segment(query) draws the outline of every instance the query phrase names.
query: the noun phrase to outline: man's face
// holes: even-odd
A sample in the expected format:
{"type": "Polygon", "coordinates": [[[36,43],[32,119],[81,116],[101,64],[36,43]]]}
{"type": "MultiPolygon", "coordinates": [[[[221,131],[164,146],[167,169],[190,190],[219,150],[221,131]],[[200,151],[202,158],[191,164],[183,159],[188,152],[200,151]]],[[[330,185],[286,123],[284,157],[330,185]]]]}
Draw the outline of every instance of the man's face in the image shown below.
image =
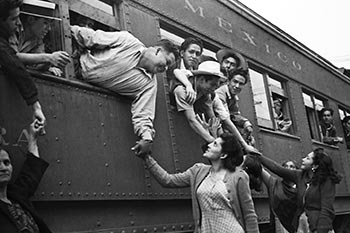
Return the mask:
{"type": "Polygon", "coordinates": [[[182,57],[186,68],[189,69],[195,69],[198,67],[199,59],[200,56],[202,52],[201,53],[201,48],[199,45],[195,44],[190,44],[190,45],[185,51],[181,51],[181,57],[182,57]]]}
{"type": "Polygon", "coordinates": [[[151,49],[151,50],[147,55],[148,64],[146,68],[148,72],[153,73],[151,74],[161,73],[167,70],[169,66],[170,66],[175,63],[175,57],[173,53],[170,53],[159,47],[158,47],[151,49]]]}
{"type": "Polygon", "coordinates": [[[15,8],[9,12],[9,16],[5,21],[5,22],[7,26],[10,31],[11,34],[15,33],[21,26],[21,22],[19,17],[20,13],[20,9],[19,8],[15,8]]]}
{"type": "Polygon", "coordinates": [[[206,81],[203,75],[198,81],[199,88],[203,95],[207,95],[206,94],[212,93],[218,88],[219,84],[219,79],[217,78],[209,79],[206,81]]]}
{"type": "Polygon", "coordinates": [[[228,83],[229,90],[232,95],[235,95],[240,93],[242,89],[242,88],[245,84],[245,77],[239,74],[238,74],[234,76],[228,83]]]}
{"type": "Polygon", "coordinates": [[[327,124],[331,124],[333,119],[333,117],[330,111],[324,111],[322,116],[323,120],[324,123],[327,124]]]}
{"type": "Polygon", "coordinates": [[[0,150],[0,184],[7,184],[11,179],[12,175],[12,171],[13,171],[11,162],[9,156],[7,152],[3,150],[0,150]]]}
{"type": "Polygon", "coordinates": [[[30,26],[30,30],[35,37],[39,39],[43,39],[46,35],[51,29],[51,20],[45,18],[33,17],[33,20],[31,25],[30,26]]]}
{"type": "Polygon", "coordinates": [[[349,120],[343,123],[344,127],[348,129],[349,131],[350,129],[350,118],[349,120]]]}
{"type": "Polygon", "coordinates": [[[232,57],[228,57],[224,59],[221,64],[221,71],[225,74],[223,75],[228,76],[229,72],[230,72],[237,68],[237,64],[238,65],[236,60],[232,57]]]}

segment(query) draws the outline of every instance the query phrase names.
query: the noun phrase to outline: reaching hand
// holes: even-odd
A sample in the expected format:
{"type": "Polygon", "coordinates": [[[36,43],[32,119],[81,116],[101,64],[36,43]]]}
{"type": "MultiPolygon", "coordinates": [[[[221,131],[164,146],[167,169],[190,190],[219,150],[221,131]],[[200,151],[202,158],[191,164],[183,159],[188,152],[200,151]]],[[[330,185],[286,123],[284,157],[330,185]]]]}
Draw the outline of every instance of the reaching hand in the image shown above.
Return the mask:
{"type": "Polygon", "coordinates": [[[61,68],[65,67],[70,61],[70,57],[68,53],[64,51],[57,51],[50,54],[50,58],[49,60],[52,66],[58,67],[61,68]]]}
{"type": "Polygon", "coordinates": [[[40,135],[45,135],[46,133],[44,127],[46,124],[46,118],[42,111],[42,109],[40,104],[38,101],[33,104],[33,120],[38,122],[36,123],[39,124],[41,126],[43,126],[40,132],[40,135]]]}
{"type": "Polygon", "coordinates": [[[194,90],[192,86],[193,85],[188,85],[190,86],[186,86],[186,100],[189,104],[193,105],[196,100],[197,93],[194,90]]]}
{"type": "Polygon", "coordinates": [[[50,67],[48,70],[53,74],[56,76],[61,77],[63,73],[64,72],[60,69],[56,67],[50,67]]]}
{"type": "Polygon", "coordinates": [[[144,158],[146,155],[151,153],[152,151],[152,146],[153,142],[149,140],[145,140],[143,139],[139,141],[138,140],[135,146],[130,149],[135,152],[136,156],[141,157],[139,158],[144,158]]]}

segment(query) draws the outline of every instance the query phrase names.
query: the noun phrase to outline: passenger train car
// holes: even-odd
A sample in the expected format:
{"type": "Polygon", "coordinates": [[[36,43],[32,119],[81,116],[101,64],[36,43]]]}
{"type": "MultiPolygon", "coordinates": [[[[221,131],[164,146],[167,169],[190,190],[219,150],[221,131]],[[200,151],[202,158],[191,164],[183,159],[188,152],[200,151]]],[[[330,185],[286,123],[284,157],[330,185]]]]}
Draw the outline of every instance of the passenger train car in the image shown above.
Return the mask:
{"type": "MultiPolygon", "coordinates": [[[[336,216],[334,227],[337,232],[349,232],[350,200],[350,153],[345,144],[329,145],[322,142],[319,126],[319,110],[324,107],[330,107],[335,110],[334,118],[339,137],[344,137],[341,122],[342,117],[350,114],[350,79],[339,71],[335,66],[259,15],[236,0],[73,0],[54,0],[56,17],[61,19],[54,22],[47,39],[50,50],[64,50],[72,54],[73,49],[70,31],[70,24],[80,24],[109,31],[128,30],[148,46],[163,38],[169,38],[179,45],[185,37],[194,36],[203,40],[206,55],[214,56],[217,50],[224,47],[231,48],[243,54],[248,60],[250,71],[250,80],[240,95],[241,113],[253,122],[257,148],[267,156],[281,162],[288,159],[299,160],[314,148],[321,147],[332,157],[336,168],[344,177],[338,186],[335,204],[336,216]],[[277,98],[281,101],[284,115],[293,121],[287,132],[279,131],[274,118],[273,103],[277,98]]],[[[36,71],[30,71],[38,87],[40,100],[47,119],[46,136],[39,139],[40,154],[50,165],[33,199],[36,207],[54,232],[97,232],[101,233],[170,232],[190,232],[194,230],[189,189],[166,189],[161,187],[144,167],[143,162],[130,151],[136,140],[131,123],[130,100],[82,81],[74,72],[74,62],[65,67],[63,78],[36,71]]],[[[200,146],[203,142],[190,128],[185,118],[170,107],[166,75],[158,75],[158,88],[155,126],[156,136],[153,146],[153,153],[158,162],[170,172],[183,171],[196,162],[202,161],[200,146]]],[[[22,151],[26,149],[26,129],[31,120],[31,111],[25,104],[12,82],[0,72],[0,142],[10,146],[16,172],[23,161],[22,151]]],[[[270,213],[266,191],[253,194],[261,232],[269,232],[270,213]]]]}

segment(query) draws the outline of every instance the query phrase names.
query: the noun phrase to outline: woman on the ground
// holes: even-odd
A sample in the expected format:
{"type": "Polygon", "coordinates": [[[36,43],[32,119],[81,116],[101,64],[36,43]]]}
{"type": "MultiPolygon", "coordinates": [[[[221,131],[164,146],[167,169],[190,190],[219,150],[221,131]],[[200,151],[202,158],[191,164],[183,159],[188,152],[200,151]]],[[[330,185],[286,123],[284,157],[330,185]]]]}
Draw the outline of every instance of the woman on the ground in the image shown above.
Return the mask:
{"type": "Polygon", "coordinates": [[[148,155],[143,158],[148,169],[162,186],[174,188],[185,187],[191,187],[193,214],[195,225],[195,232],[206,233],[214,232],[219,233],[251,233],[259,232],[257,219],[249,185],[249,179],[247,173],[239,166],[243,161],[243,153],[239,143],[232,134],[225,133],[209,144],[203,155],[206,158],[210,161],[211,165],[207,165],[202,163],[197,163],[182,173],[170,174],[161,167],[152,157],[148,155]]]}
{"type": "Polygon", "coordinates": [[[290,181],[296,184],[296,209],[290,217],[293,228],[299,231],[303,224],[299,224],[300,219],[306,216],[309,219],[307,220],[309,232],[326,233],[332,230],[332,224],[334,217],[334,211],[333,204],[335,196],[335,184],[340,182],[341,178],[333,168],[332,159],[324,152],[322,148],[318,148],[303,158],[300,169],[293,170],[283,167],[272,160],[264,156],[259,156],[260,159],[263,165],[274,173],[286,180],[290,181]]]}

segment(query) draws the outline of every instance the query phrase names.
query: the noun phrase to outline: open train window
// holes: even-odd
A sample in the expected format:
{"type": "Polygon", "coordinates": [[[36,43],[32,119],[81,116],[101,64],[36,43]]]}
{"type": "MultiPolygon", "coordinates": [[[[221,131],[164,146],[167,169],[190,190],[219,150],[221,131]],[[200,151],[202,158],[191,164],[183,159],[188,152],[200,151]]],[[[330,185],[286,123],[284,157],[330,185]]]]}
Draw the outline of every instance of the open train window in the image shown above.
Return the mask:
{"type": "MultiPolygon", "coordinates": [[[[190,37],[191,36],[183,37],[182,37],[163,28],[161,28],[160,31],[161,39],[168,39],[175,43],[176,45],[180,46],[183,41],[188,37],[190,37]]],[[[202,55],[210,56],[214,58],[216,53],[213,51],[209,49],[204,47],[202,55]]]]}
{"type": "Polygon", "coordinates": [[[253,94],[254,104],[255,110],[257,117],[258,125],[260,126],[278,131],[289,133],[292,133],[292,123],[287,92],[286,89],[286,82],[279,78],[265,72],[255,71],[257,70],[249,69],[253,94]]]}
{"type": "Polygon", "coordinates": [[[321,98],[314,95],[315,94],[307,93],[303,92],[302,94],[304,102],[310,132],[311,138],[320,141],[322,140],[320,129],[321,111],[326,105],[326,101],[321,98]]]}
{"type": "Polygon", "coordinates": [[[339,107],[339,112],[340,118],[342,122],[342,127],[344,135],[344,139],[347,149],[350,150],[350,109],[346,109],[342,107],[339,107]]]}

